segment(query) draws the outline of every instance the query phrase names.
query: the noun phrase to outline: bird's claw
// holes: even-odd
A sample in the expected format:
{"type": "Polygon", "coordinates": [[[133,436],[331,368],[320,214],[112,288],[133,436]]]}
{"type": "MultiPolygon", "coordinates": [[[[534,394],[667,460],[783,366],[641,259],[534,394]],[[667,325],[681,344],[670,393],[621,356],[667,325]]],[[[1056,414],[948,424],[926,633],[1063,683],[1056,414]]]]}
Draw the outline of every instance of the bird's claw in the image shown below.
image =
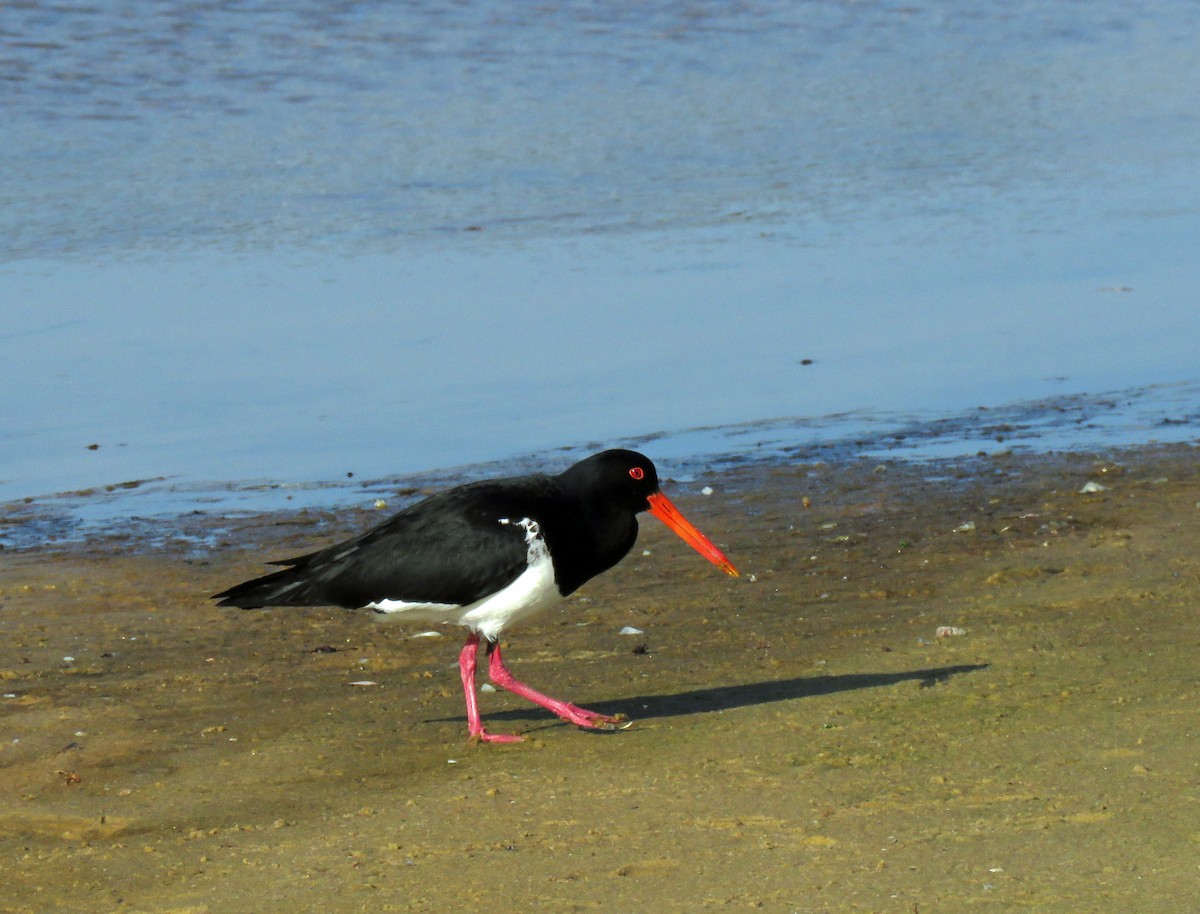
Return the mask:
{"type": "Polygon", "coordinates": [[[577,725],[608,732],[627,729],[633,725],[633,721],[627,718],[625,714],[607,715],[593,714],[585,721],[574,721],[577,725]]]}
{"type": "Polygon", "coordinates": [[[468,740],[470,744],[483,743],[507,743],[520,742],[524,741],[524,737],[516,734],[492,734],[483,729],[479,731],[470,733],[468,740]]]}

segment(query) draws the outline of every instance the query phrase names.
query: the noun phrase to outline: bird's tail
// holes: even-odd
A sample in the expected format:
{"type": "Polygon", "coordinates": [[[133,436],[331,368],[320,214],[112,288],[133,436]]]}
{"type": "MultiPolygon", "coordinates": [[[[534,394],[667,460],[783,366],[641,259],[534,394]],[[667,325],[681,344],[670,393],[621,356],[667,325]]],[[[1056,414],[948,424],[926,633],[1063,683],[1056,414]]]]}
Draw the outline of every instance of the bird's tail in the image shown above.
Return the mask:
{"type": "Polygon", "coordinates": [[[214,595],[213,598],[219,600],[218,606],[231,606],[249,609],[270,606],[299,606],[319,604],[323,602],[315,595],[312,583],[303,571],[303,565],[296,563],[296,567],[290,567],[241,583],[214,595]]]}

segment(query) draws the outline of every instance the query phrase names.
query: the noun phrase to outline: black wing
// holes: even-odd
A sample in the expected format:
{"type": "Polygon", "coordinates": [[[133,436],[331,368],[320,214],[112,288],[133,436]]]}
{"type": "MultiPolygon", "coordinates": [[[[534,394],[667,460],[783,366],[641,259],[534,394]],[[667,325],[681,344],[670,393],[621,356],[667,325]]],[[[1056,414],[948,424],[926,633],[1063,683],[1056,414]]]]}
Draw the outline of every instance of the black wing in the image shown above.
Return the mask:
{"type": "Polygon", "coordinates": [[[526,530],[517,523],[535,511],[540,490],[527,490],[525,479],[478,483],[459,487],[417,503],[363,534],[315,553],[279,562],[289,568],[248,581],[215,595],[225,605],[242,607],[328,605],[356,608],[384,599],[466,605],[498,591],[518,577],[527,568],[526,530]]]}

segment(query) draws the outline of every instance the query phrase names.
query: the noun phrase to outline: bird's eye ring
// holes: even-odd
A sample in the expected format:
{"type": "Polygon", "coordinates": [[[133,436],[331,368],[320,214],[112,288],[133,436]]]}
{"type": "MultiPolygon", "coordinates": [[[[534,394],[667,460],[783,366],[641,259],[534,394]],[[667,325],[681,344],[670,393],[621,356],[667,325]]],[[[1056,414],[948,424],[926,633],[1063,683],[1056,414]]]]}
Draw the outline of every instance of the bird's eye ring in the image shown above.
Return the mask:
{"type": "Polygon", "coordinates": [[[630,477],[635,480],[642,480],[645,474],[644,470],[640,467],[635,466],[629,470],[630,477]]]}

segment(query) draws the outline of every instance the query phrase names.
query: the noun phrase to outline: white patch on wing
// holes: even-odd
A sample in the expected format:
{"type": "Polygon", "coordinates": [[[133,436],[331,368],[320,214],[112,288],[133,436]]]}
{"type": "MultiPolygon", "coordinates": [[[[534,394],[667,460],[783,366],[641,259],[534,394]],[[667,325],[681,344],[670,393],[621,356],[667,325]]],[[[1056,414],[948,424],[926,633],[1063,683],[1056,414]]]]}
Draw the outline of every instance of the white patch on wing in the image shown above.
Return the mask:
{"type": "Polygon", "coordinates": [[[379,613],[386,614],[411,613],[422,618],[436,618],[463,608],[456,604],[451,604],[431,602],[413,602],[400,600],[384,599],[366,604],[363,608],[374,610],[379,613]]]}
{"type": "MultiPolygon", "coordinates": [[[[528,567],[513,581],[498,592],[467,605],[383,599],[373,602],[364,607],[389,616],[407,615],[411,618],[459,624],[468,627],[486,639],[496,640],[503,629],[514,622],[532,614],[561,599],[554,577],[554,571],[550,553],[536,521],[527,517],[514,523],[525,531],[528,567]]],[[[513,524],[509,518],[500,518],[499,523],[505,525],[513,524]]]]}

